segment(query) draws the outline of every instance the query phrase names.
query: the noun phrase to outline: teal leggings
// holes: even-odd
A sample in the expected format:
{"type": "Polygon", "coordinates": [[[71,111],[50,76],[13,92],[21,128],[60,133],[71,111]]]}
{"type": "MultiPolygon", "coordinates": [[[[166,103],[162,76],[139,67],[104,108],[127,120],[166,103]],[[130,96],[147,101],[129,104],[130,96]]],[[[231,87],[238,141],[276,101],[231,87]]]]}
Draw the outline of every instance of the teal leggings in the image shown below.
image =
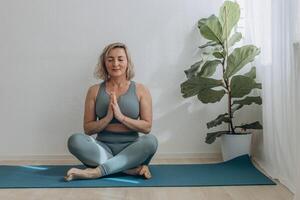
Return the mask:
{"type": "Polygon", "coordinates": [[[79,133],[74,133],[68,140],[68,148],[70,152],[86,166],[92,168],[99,167],[103,176],[120,172],[136,167],[140,165],[148,165],[150,162],[157,149],[158,143],[156,138],[153,134],[149,134],[137,137],[134,141],[128,141],[114,142],[113,140],[109,142],[105,141],[100,141],[92,137],[85,134],[79,133]]]}

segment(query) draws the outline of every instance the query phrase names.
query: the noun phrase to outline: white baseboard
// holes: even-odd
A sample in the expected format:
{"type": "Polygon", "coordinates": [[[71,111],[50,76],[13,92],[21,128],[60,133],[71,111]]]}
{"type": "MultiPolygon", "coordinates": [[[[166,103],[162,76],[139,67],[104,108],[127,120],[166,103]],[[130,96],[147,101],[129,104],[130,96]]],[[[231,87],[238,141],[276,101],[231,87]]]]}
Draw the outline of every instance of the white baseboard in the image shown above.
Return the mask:
{"type": "MultiPolygon", "coordinates": [[[[8,161],[22,161],[26,160],[35,161],[54,160],[66,160],[75,161],[76,159],[75,157],[70,154],[62,154],[60,155],[18,155],[4,156],[0,156],[0,160],[3,161],[7,160],[8,161]]],[[[205,158],[209,158],[218,159],[222,158],[220,153],[159,153],[155,155],[153,159],[188,159],[205,158]]]]}

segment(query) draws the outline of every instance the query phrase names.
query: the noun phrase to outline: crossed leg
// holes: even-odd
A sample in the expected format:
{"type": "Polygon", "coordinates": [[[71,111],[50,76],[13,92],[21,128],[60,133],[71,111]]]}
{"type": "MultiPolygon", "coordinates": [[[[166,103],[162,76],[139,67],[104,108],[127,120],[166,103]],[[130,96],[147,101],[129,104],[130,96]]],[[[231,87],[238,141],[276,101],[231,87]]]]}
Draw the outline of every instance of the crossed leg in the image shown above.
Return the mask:
{"type": "MultiPolygon", "coordinates": [[[[123,172],[130,175],[137,175],[142,176],[147,179],[151,178],[152,176],[148,165],[152,157],[156,150],[157,146],[157,142],[155,136],[140,136],[139,140],[130,145],[117,155],[113,157],[108,158],[103,162],[103,166],[100,161],[91,161],[91,159],[84,158],[83,155],[88,155],[86,152],[82,152],[82,149],[74,151],[74,149],[72,150],[73,143],[69,141],[69,148],[70,152],[74,155],[86,165],[89,166],[95,166],[95,168],[89,168],[84,169],[72,168],[68,171],[65,177],[65,181],[69,181],[77,179],[95,179],[112,173],[123,172]],[[130,160],[129,163],[124,163],[124,157],[130,160]],[[102,170],[104,166],[108,172],[102,170]],[[139,150],[144,150],[142,151],[136,151],[139,150]]],[[[86,145],[82,145],[80,140],[79,146],[84,146],[85,148],[88,144],[89,147],[97,145],[94,141],[90,142],[86,145]]],[[[92,149],[96,153],[98,148],[98,146],[92,149]]],[[[82,137],[82,135],[78,136],[75,137],[82,137]]]]}
{"type": "Polygon", "coordinates": [[[100,171],[99,167],[95,167],[97,168],[88,168],[84,169],[72,168],[69,170],[68,171],[66,176],[64,177],[65,181],[69,181],[79,179],[94,179],[99,178],[103,175],[101,175],[101,169],[100,171]]]}
{"type": "MultiPolygon", "coordinates": [[[[78,179],[96,179],[102,177],[101,171],[98,166],[95,168],[88,168],[84,169],[72,168],[69,170],[68,171],[65,177],[64,176],[65,181],[70,181],[78,179]]],[[[135,176],[142,176],[146,179],[150,179],[152,176],[149,167],[146,165],[141,165],[141,166],[131,169],[123,171],[123,173],[124,173],[135,176]]]]}

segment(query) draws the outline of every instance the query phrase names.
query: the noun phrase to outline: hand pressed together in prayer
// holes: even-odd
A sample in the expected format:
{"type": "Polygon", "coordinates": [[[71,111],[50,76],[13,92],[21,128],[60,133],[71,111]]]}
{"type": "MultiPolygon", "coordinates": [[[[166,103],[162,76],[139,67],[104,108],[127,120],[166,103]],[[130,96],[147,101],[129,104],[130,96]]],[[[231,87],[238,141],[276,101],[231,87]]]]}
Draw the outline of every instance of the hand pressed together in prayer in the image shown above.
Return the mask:
{"type": "Polygon", "coordinates": [[[118,104],[117,98],[115,92],[111,92],[110,95],[110,99],[111,99],[110,103],[113,113],[114,117],[121,122],[125,122],[124,121],[126,117],[127,116],[123,115],[118,104]]]}

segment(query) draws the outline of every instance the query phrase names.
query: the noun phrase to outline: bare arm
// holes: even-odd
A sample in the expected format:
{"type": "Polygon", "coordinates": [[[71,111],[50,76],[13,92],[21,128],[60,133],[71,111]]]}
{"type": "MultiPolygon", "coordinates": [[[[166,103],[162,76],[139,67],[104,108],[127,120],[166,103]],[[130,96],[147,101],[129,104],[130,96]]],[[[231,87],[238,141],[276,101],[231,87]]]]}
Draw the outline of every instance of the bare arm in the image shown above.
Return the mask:
{"type": "Polygon", "coordinates": [[[132,130],[147,134],[151,131],[152,123],[152,100],[151,95],[149,91],[145,86],[141,85],[139,86],[140,92],[140,119],[133,119],[126,116],[122,114],[117,103],[116,97],[115,96],[110,99],[113,99],[112,105],[114,112],[115,117],[127,127],[131,129],[132,130]]]}
{"type": "Polygon", "coordinates": [[[85,134],[90,135],[96,134],[97,133],[104,129],[109,123],[112,120],[113,116],[113,112],[111,107],[109,107],[108,112],[106,116],[100,120],[97,121],[96,118],[95,107],[97,91],[99,86],[95,85],[91,87],[90,87],[87,94],[85,102],[84,121],[84,130],[85,134]]]}

